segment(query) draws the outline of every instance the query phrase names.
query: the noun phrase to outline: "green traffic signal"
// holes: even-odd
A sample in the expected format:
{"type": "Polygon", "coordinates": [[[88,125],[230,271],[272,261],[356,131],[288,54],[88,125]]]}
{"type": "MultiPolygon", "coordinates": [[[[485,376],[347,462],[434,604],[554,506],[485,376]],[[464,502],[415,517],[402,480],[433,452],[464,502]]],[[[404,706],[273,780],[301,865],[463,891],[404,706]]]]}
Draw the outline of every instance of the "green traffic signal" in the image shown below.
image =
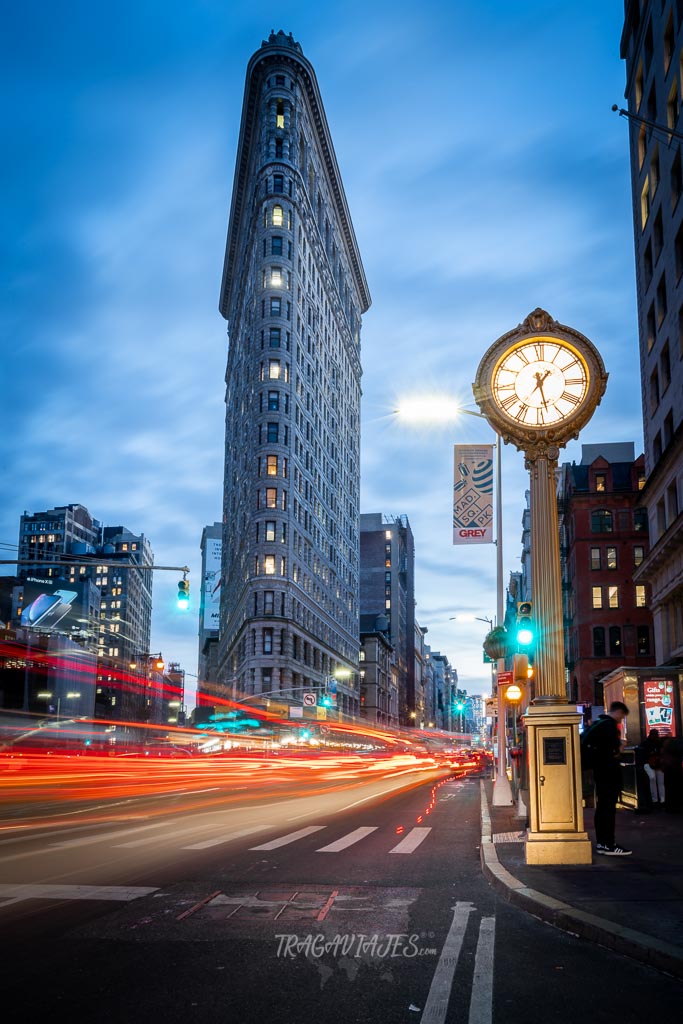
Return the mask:
{"type": "Polygon", "coordinates": [[[190,604],[189,581],[183,578],[178,584],[177,604],[179,609],[184,610],[188,609],[190,604]]]}
{"type": "Polygon", "coordinates": [[[530,601],[518,602],[516,639],[519,646],[528,647],[534,642],[535,636],[535,632],[532,617],[532,604],[530,601]]]}

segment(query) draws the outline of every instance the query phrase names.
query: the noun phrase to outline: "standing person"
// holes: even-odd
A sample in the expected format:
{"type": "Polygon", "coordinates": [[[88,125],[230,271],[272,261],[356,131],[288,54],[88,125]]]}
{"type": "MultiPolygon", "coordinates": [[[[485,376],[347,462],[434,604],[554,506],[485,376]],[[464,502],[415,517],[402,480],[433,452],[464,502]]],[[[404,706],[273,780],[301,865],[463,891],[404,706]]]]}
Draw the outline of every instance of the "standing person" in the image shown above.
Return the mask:
{"type": "Polygon", "coordinates": [[[663,807],[665,800],[664,775],[661,762],[661,755],[662,743],[658,730],[652,728],[642,745],[644,760],[643,768],[649,780],[652,805],[656,807],[663,807]]]}
{"type": "Polygon", "coordinates": [[[661,756],[661,762],[666,790],[666,810],[673,813],[683,811],[683,740],[673,736],[669,736],[663,741],[661,756]]]}
{"type": "Polygon", "coordinates": [[[593,770],[596,798],[594,821],[596,836],[596,853],[609,856],[628,856],[633,852],[618,845],[615,840],[616,806],[621,790],[621,769],[619,761],[622,745],[619,725],[630,712],[623,702],[613,701],[607,714],[602,714],[583,736],[582,747],[587,762],[593,770]]]}

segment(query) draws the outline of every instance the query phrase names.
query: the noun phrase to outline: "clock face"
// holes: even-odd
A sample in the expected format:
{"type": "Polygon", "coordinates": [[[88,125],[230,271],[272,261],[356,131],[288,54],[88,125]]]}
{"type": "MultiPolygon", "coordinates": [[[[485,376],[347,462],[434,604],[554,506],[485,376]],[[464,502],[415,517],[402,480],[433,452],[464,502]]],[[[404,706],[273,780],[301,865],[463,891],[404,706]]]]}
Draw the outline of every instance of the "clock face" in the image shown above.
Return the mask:
{"type": "Polygon", "coordinates": [[[541,428],[558,424],[574,415],[582,406],[588,395],[589,375],[587,364],[577,349],[560,339],[539,337],[525,340],[507,351],[494,368],[491,385],[493,398],[500,411],[510,420],[529,428],[541,428]]]}

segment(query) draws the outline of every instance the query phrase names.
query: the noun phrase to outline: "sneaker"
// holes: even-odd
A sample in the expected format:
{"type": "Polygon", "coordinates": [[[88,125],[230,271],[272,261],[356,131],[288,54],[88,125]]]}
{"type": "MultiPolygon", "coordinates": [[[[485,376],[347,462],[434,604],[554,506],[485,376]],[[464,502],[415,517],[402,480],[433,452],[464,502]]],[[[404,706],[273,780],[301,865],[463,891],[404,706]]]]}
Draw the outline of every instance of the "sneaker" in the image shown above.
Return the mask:
{"type": "Polygon", "coordinates": [[[628,856],[632,854],[632,851],[621,847],[618,845],[611,846],[599,845],[596,848],[596,853],[611,856],[628,856]]]}

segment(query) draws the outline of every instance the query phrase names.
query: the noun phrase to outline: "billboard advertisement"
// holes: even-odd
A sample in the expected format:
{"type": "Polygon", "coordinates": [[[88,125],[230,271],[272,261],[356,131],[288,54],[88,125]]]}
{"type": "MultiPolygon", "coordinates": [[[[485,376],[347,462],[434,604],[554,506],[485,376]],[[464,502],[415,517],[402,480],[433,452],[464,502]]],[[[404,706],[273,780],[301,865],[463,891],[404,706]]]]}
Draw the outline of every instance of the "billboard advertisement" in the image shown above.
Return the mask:
{"type": "Polygon", "coordinates": [[[205,543],[204,576],[202,584],[202,630],[218,632],[220,620],[221,566],[222,542],[220,538],[207,537],[205,543]]]}
{"type": "Polygon", "coordinates": [[[453,528],[453,543],[458,545],[493,543],[493,445],[454,445],[453,528]]]}
{"type": "Polygon", "coordinates": [[[656,728],[661,736],[675,736],[674,685],[672,680],[665,679],[643,680],[643,691],[644,709],[647,731],[656,728]]]}
{"type": "Polygon", "coordinates": [[[43,631],[70,634],[84,629],[83,614],[83,584],[49,577],[44,578],[31,575],[23,582],[23,599],[21,607],[20,626],[43,631]]]}

